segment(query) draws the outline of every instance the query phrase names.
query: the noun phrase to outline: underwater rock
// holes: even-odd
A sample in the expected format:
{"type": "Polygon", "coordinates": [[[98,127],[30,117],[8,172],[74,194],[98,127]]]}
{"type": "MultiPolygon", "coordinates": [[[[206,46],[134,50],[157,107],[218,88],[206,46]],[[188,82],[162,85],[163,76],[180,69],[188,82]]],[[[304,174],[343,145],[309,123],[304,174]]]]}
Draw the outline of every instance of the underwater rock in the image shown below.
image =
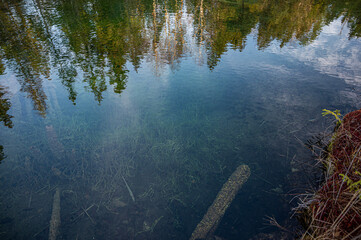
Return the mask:
{"type": "Polygon", "coordinates": [[[124,202],[119,199],[121,198],[114,198],[112,201],[111,206],[114,208],[124,207],[128,205],[124,202]]]}
{"type": "Polygon", "coordinates": [[[250,168],[246,165],[240,165],[232,174],[217,195],[216,198],[212,204],[208,209],[201,222],[197,226],[191,236],[190,240],[203,239],[210,239],[214,237],[213,234],[217,228],[220,221],[236,195],[239,190],[242,186],[248,179],[250,175],[250,168]]]}

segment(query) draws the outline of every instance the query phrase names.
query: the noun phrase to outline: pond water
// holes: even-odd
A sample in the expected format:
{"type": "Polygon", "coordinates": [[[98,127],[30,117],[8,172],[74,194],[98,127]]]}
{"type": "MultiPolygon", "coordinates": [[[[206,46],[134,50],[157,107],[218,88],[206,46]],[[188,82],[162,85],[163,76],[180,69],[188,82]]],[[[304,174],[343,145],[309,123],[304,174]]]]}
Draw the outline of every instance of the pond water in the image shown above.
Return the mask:
{"type": "Polygon", "coordinates": [[[304,143],[313,136],[331,129],[333,119],[321,116],[322,109],[339,110],[344,114],[361,107],[361,5],[360,0],[292,0],[288,1],[266,0],[223,1],[209,0],[9,0],[0,2],[0,207],[0,239],[48,239],[54,194],[58,189],[60,194],[60,223],[58,239],[188,239],[227,179],[240,164],[247,164],[251,170],[251,176],[238,193],[214,234],[225,239],[259,239],[265,234],[280,231],[268,223],[267,217],[273,217],[283,226],[293,226],[291,209],[297,202],[294,197],[310,190],[308,165],[315,165],[304,143]]]}

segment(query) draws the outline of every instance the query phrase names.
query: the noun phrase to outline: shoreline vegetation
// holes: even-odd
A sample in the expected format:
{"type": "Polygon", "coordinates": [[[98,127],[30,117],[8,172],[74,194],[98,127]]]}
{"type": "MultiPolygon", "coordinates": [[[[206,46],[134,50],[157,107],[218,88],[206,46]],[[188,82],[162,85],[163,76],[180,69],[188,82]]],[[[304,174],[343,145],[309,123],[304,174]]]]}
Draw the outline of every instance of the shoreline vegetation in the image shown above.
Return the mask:
{"type": "Polygon", "coordinates": [[[339,112],[331,112],[336,118],[337,122],[335,130],[332,137],[319,160],[322,165],[324,172],[324,178],[323,182],[314,194],[305,198],[295,211],[299,214],[299,221],[305,230],[300,239],[304,240],[319,239],[361,239],[361,110],[356,110],[345,115],[342,121],[338,118],[339,112]]]}

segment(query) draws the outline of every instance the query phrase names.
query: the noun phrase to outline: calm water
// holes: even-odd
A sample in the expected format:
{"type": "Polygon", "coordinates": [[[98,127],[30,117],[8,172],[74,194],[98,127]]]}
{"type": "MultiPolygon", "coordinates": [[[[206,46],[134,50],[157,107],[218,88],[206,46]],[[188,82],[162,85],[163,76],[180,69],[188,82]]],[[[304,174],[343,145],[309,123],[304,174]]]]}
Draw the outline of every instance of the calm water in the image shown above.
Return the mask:
{"type": "Polygon", "coordinates": [[[298,202],[290,200],[297,194],[305,193],[308,189],[306,169],[312,153],[302,145],[313,136],[333,127],[330,118],[321,117],[322,109],[339,110],[344,113],[361,107],[361,15],[361,0],[295,0],[287,1],[265,0],[233,1],[183,0],[162,1],[142,0],[1,0],[0,6],[0,160],[0,239],[48,239],[54,192],[60,188],[60,207],[61,221],[59,239],[188,239],[222,186],[240,163],[251,167],[251,177],[238,194],[223,218],[215,234],[225,239],[260,239],[259,234],[277,232],[277,228],[267,225],[267,216],[274,216],[283,226],[292,224],[290,208],[298,202]]]}

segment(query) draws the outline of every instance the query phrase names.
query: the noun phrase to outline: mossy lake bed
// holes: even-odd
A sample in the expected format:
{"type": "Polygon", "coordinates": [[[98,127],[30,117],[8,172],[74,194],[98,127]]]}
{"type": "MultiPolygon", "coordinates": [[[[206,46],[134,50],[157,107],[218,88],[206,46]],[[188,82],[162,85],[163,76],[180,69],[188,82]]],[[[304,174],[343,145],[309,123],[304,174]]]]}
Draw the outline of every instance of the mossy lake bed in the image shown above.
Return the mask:
{"type": "Polygon", "coordinates": [[[361,54],[359,1],[225,1],[150,1],[144,0],[16,1],[10,0],[0,2],[0,239],[189,239],[222,189],[239,166],[248,165],[250,174],[230,203],[220,219],[211,235],[226,239],[291,239],[295,236],[282,231],[270,223],[270,217],[292,231],[298,231],[292,209],[299,204],[298,197],[317,189],[322,171],[316,168],[312,151],[306,148],[307,142],[314,142],[319,134],[333,132],[333,119],[321,116],[322,109],[340,110],[343,114],[361,108],[361,54]]]}

